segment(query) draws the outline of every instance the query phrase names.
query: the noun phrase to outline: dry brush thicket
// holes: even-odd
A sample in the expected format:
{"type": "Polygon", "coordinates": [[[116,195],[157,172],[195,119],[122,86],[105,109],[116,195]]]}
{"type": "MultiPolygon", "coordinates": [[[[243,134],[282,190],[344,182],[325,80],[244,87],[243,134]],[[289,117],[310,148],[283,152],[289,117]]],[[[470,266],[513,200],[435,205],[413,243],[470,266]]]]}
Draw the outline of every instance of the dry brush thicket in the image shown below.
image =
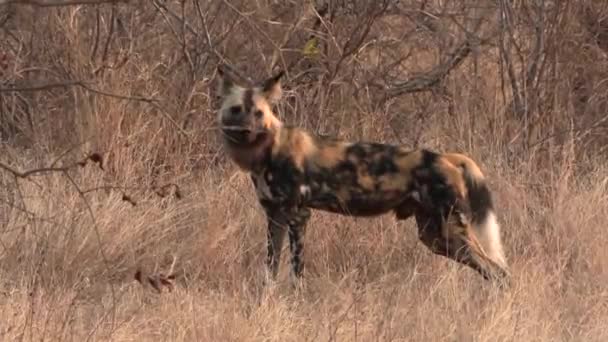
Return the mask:
{"type": "Polygon", "coordinates": [[[599,1],[475,1],[246,1],[242,0],[120,1],[29,0],[0,2],[0,340],[168,340],[177,341],[312,340],[605,341],[608,337],[608,236],[605,231],[608,218],[607,142],[608,6],[599,1]],[[322,133],[468,153],[480,162],[494,190],[506,251],[515,278],[512,290],[498,292],[471,271],[428,252],[416,239],[414,222],[397,224],[391,216],[360,220],[315,212],[306,236],[307,287],[297,294],[284,282],[288,265],[282,265],[279,286],[264,290],[260,277],[266,252],[264,218],[247,177],[225,158],[217,141],[215,78],[217,63],[226,63],[247,81],[261,79],[284,68],[285,100],[276,108],[280,119],[322,133]],[[160,295],[152,285],[173,283],[171,291],[162,285],[160,295]]]}

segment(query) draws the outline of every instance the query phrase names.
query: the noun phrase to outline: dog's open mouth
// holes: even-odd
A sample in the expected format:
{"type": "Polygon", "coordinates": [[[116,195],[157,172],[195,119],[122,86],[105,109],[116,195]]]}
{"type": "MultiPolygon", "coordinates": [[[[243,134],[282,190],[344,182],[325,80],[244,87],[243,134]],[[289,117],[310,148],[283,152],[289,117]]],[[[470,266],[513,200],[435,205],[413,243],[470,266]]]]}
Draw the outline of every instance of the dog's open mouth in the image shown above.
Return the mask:
{"type": "Polygon", "coordinates": [[[248,128],[240,126],[222,126],[222,132],[225,137],[230,143],[237,144],[241,144],[248,143],[251,135],[252,134],[252,130],[248,128]]]}

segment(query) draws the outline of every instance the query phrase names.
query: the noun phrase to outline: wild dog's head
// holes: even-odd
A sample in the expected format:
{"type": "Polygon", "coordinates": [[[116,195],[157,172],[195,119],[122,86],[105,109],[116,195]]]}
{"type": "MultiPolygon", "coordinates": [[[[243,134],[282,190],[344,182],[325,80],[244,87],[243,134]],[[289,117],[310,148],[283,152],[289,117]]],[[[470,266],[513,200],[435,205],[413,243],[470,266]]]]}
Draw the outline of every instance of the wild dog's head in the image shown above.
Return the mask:
{"type": "Polygon", "coordinates": [[[282,71],[258,84],[251,86],[242,86],[236,83],[221,66],[217,68],[219,77],[218,92],[221,104],[218,114],[218,121],[223,140],[236,163],[244,169],[249,169],[263,156],[265,152],[272,144],[282,124],[272,111],[272,106],[281,98],[282,92],[280,78],[284,75],[282,71]]]}
{"type": "Polygon", "coordinates": [[[219,124],[226,142],[235,146],[249,146],[254,145],[270,135],[274,134],[281,125],[281,123],[272,111],[272,106],[281,98],[282,92],[280,80],[284,73],[280,72],[276,75],[267,79],[260,84],[248,87],[239,85],[226,73],[222,67],[218,67],[218,73],[220,77],[218,91],[221,98],[221,105],[218,115],[219,124]]]}

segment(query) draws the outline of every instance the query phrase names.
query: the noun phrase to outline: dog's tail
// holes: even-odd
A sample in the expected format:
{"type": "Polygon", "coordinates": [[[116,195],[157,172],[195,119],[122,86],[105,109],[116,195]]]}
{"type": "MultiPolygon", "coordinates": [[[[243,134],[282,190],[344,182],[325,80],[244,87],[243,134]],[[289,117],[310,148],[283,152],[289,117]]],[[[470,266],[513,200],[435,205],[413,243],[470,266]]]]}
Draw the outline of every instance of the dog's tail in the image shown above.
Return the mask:
{"type": "Polygon", "coordinates": [[[477,164],[471,159],[464,155],[456,153],[444,154],[444,157],[455,166],[461,169],[465,183],[468,201],[471,211],[472,217],[470,218],[474,232],[484,251],[487,256],[506,272],[508,272],[508,266],[505,256],[501,236],[501,229],[496,217],[492,195],[484,176],[477,164]]]}

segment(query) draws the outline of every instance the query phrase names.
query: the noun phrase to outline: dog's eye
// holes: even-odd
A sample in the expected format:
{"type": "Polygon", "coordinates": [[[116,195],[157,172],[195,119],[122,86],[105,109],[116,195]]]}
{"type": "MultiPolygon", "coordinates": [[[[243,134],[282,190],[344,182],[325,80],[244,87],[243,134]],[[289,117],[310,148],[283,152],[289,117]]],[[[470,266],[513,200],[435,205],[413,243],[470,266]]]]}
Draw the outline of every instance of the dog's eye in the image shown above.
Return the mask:
{"type": "Polygon", "coordinates": [[[241,111],[241,110],[240,106],[231,106],[229,110],[231,115],[238,115],[241,111]]]}
{"type": "Polygon", "coordinates": [[[257,118],[261,118],[263,116],[263,112],[259,110],[256,110],[254,114],[257,118]]]}

